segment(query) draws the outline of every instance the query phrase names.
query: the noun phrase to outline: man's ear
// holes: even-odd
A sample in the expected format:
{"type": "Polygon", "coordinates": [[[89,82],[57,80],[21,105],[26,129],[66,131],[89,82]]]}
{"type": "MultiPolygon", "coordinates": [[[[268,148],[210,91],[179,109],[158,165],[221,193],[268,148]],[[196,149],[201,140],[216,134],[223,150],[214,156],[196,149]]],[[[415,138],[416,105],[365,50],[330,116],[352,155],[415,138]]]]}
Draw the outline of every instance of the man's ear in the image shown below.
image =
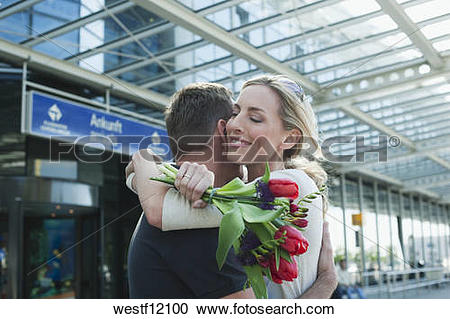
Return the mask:
{"type": "Polygon", "coordinates": [[[283,142],[280,146],[281,149],[285,150],[290,149],[294,147],[300,142],[302,137],[302,133],[296,128],[289,131],[283,142]]]}
{"type": "Polygon", "coordinates": [[[221,119],[217,122],[217,124],[216,128],[219,135],[221,139],[221,142],[224,143],[226,142],[226,126],[227,122],[225,120],[221,119]]]}

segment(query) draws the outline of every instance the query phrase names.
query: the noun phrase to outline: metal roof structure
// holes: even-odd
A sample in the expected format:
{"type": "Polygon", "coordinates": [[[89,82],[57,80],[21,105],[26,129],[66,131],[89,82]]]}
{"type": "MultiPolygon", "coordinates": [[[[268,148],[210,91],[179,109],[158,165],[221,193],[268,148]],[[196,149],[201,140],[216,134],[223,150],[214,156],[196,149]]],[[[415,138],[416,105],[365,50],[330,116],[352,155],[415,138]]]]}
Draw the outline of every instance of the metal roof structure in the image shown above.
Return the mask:
{"type": "MultiPolygon", "coordinates": [[[[266,73],[283,73],[303,83],[315,109],[323,139],[340,135],[364,135],[366,145],[378,145],[380,136],[388,136],[388,162],[378,162],[376,154],[367,153],[364,162],[341,163],[337,165],[342,172],[357,172],[400,185],[406,190],[424,193],[443,202],[450,202],[450,0],[201,0],[60,0],[26,0],[22,1],[6,0],[0,7],[0,56],[15,61],[29,60],[30,66],[48,67],[78,80],[89,79],[102,87],[113,87],[119,96],[138,97],[149,107],[136,109],[123,105],[128,110],[161,119],[161,108],[175,91],[188,83],[199,81],[220,82],[237,93],[243,82],[256,75],[266,73]]],[[[333,150],[339,154],[355,153],[355,143],[338,145],[333,150]]]]}

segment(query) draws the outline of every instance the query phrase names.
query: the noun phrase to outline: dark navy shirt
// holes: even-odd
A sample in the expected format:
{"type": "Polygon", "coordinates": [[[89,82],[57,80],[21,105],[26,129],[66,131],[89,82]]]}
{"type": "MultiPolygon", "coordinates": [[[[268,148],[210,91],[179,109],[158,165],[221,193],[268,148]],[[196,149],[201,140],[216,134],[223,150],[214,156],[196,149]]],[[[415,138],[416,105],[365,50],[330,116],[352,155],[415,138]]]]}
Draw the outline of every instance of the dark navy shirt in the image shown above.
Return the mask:
{"type": "Polygon", "coordinates": [[[235,292],[242,290],[247,278],[234,253],[231,249],[223,268],[219,271],[216,260],[216,252],[218,240],[218,228],[169,231],[165,232],[149,224],[143,213],[142,214],[131,240],[128,255],[128,273],[130,298],[151,298],[158,299],[172,298],[176,299],[191,298],[220,298],[235,292]]]}

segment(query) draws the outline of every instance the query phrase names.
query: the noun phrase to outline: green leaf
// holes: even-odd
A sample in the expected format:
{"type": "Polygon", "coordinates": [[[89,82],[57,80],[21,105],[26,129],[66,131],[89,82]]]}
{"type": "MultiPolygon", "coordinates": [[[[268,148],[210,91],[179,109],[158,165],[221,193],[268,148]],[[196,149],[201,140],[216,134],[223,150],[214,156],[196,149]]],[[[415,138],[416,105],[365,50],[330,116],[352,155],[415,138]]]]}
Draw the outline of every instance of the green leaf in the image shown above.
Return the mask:
{"type": "Polygon", "coordinates": [[[250,223],[252,224],[247,224],[247,227],[255,233],[262,243],[263,242],[273,240],[274,236],[274,233],[270,232],[263,224],[255,223],[250,223]]]}
{"type": "Polygon", "coordinates": [[[292,263],[293,262],[292,257],[287,251],[281,248],[280,251],[281,258],[283,258],[284,259],[290,263],[292,263]]]}
{"type": "Polygon", "coordinates": [[[283,208],[279,208],[278,210],[264,210],[260,208],[253,205],[241,203],[239,203],[240,206],[243,214],[244,220],[249,223],[260,223],[272,221],[274,219],[280,216],[283,210],[283,208]]]}
{"type": "Polygon", "coordinates": [[[254,183],[246,184],[239,178],[237,177],[219,189],[217,190],[217,194],[222,195],[243,196],[251,196],[256,194],[256,187],[254,183]]]}
{"type": "Polygon", "coordinates": [[[240,178],[237,177],[235,178],[220,188],[220,191],[226,192],[238,190],[246,185],[240,178]]]}
{"type": "Polygon", "coordinates": [[[275,254],[276,268],[277,272],[279,270],[280,256],[280,251],[281,249],[278,245],[275,249],[275,254]]]}
{"type": "Polygon", "coordinates": [[[269,281],[273,281],[270,270],[270,267],[266,267],[268,268],[263,268],[263,273],[271,280],[269,281]]]}
{"type": "Polygon", "coordinates": [[[272,223],[275,227],[279,228],[286,225],[290,225],[291,224],[284,221],[279,218],[277,218],[271,221],[272,223]]]}
{"type": "Polygon", "coordinates": [[[254,293],[257,299],[266,299],[268,298],[266,286],[264,280],[262,273],[262,267],[258,265],[254,265],[252,266],[245,266],[243,267],[251,284],[254,293]]]}
{"type": "Polygon", "coordinates": [[[266,162],[265,173],[261,179],[262,182],[267,183],[269,182],[270,176],[270,170],[268,162],[266,162]]]}
{"type": "Polygon", "coordinates": [[[229,250],[235,241],[238,240],[245,228],[244,222],[243,220],[241,211],[239,206],[235,205],[233,209],[227,212],[223,217],[220,225],[219,232],[218,247],[216,253],[216,259],[220,270],[221,269],[225,261],[228,254],[229,250]]]}
{"type": "Polygon", "coordinates": [[[213,204],[224,214],[233,209],[237,203],[237,200],[230,201],[228,200],[222,200],[213,198],[212,201],[213,204]]]}
{"type": "Polygon", "coordinates": [[[240,240],[235,240],[233,243],[233,245],[234,251],[236,255],[239,253],[240,249],[240,240]]]}

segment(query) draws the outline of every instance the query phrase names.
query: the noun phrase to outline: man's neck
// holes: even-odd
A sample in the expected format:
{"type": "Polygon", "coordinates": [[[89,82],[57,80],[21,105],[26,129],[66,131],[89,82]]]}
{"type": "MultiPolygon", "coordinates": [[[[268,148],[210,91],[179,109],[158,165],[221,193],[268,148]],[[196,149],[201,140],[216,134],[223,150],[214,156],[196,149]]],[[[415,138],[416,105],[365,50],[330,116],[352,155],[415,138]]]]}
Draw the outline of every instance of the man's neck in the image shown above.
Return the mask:
{"type": "Polygon", "coordinates": [[[208,168],[210,171],[214,172],[215,176],[215,187],[220,187],[224,185],[236,177],[241,177],[240,169],[240,165],[238,165],[230,163],[217,163],[211,162],[209,163],[205,163],[205,164],[208,168]]]}

